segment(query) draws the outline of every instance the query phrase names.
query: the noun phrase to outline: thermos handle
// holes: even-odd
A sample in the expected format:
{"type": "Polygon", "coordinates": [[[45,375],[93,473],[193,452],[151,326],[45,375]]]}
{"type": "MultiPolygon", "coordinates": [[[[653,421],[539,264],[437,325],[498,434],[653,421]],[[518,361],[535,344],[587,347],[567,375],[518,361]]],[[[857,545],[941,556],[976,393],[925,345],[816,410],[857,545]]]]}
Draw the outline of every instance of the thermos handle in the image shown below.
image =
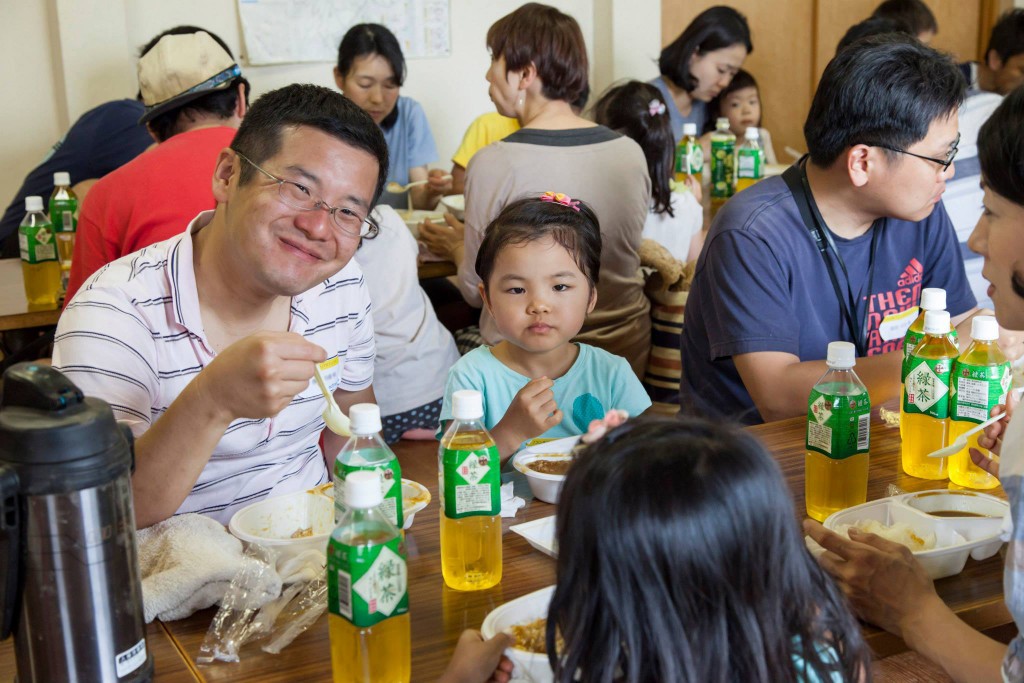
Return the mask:
{"type": "Polygon", "coordinates": [[[126,424],[118,423],[118,426],[122,432],[122,434],[128,443],[130,455],[130,474],[134,475],[135,467],[135,461],[134,438],[133,432],[131,430],[126,424]]]}
{"type": "Polygon", "coordinates": [[[19,607],[20,583],[20,517],[18,501],[18,478],[13,468],[0,464],[0,602],[0,640],[5,640],[12,634],[19,607]]]}

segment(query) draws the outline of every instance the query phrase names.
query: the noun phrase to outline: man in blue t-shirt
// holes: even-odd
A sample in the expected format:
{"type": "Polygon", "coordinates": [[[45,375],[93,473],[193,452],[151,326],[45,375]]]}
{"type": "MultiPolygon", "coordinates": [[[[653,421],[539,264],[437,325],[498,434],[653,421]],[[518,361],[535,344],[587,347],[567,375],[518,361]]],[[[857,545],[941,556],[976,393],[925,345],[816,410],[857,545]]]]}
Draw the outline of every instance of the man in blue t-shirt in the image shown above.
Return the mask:
{"type": "Polygon", "coordinates": [[[688,301],[682,344],[681,406],[687,409],[723,414],[751,423],[804,415],[811,387],[824,374],[827,343],[838,339],[853,342],[858,348],[857,372],[877,404],[899,395],[902,337],[915,315],[923,286],[947,290],[947,308],[958,325],[974,312],[975,300],[967,282],[954,230],[939,199],[953,174],[958,135],[957,111],[966,89],[953,61],[909,37],[892,34],[867,39],[840,52],[824,71],[804,128],[810,155],[779,177],[765,180],[731,198],[715,219],[698,262],[688,301]]]}
{"type": "Polygon", "coordinates": [[[53,190],[53,176],[55,172],[69,172],[73,184],[97,179],[129,162],[154,143],[145,126],[137,122],[146,109],[139,100],[122,99],[104,103],[83,114],[57,143],[49,151],[41,163],[29,173],[6,209],[0,222],[0,242],[4,258],[18,256],[17,229],[25,215],[25,196],[40,195],[46,202],[53,190]]]}

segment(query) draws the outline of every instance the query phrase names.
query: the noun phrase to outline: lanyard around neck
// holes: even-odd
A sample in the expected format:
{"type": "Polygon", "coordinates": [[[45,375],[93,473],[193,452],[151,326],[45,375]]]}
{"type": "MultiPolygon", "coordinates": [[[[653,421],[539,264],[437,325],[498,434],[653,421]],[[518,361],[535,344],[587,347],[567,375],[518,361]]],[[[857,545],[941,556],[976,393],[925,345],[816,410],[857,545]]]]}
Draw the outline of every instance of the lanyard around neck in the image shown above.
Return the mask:
{"type": "MultiPolygon", "coordinates": [[[[783,173],[783,178],[794,196],[800,214],[806,227],[810,233],[825,264],[839,305],[842,318],[850,332],[858,357],[866,356],[868,347],[868,318],[871,306],[866,304],[863,316],[857,317],[856,296],[852,290],[849,273],[810,191],[805,168],[806,160],[802,160],[783,173]],[[845,290],[840,285],[829,250],[831,250],[843,273],[847,286],[845,290]]],[[[867,296],[870,297],[872,293],[877,248],[882,225],[877,220],[872,226],[872,235],[868,267],[867,296]]]]}

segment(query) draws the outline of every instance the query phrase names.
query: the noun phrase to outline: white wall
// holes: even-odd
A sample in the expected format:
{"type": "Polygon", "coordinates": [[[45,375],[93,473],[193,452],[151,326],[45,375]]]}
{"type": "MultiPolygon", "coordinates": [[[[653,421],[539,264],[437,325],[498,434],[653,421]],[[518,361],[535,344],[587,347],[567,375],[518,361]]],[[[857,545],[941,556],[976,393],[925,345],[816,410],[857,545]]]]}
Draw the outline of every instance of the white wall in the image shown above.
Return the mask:
{"type": "MultiPolygon", "coordinates": [[[[13,195],[24,176],[71,123],[88,109],[110,99],[133,96],[137,89],[134,70],[139,48],[158,32],[179,24],[196,24],[219,34],[237,55],[244,55],[235,0],[31,0],[5,1],[0,31],[0,63],[18,65],[17,73],[3,79],[4,94],[18,93],[23,105],[0,110],[0,130],[19,132],[0,141],[0,202],[13,195]],[[33,36],[33,59],[25,59],[24,36],[33,36]]],[[[490,62],[484,42],[487,29],[493,22],[522,4],[522,0],[451,0],[452,54],[445,58],[408,60],[408,75],[401,93],[420,101],[428,115],[440,156],[437,165],[446,169],[467,125],[477,116],[492,109],[484,76],[490,62]]],[[[660,0],[560,0],[556,6],[578,19],[592,59],[592,86],[595,98],[610,82],[626,77],[649,79],[658,73],[653,61],[660,50],[660,0]]],[[[293,82],[310,82],[333,87],[332,63],[247,67],[243,59],[243,72],[253,86],[253,96],[293,82]]]]}

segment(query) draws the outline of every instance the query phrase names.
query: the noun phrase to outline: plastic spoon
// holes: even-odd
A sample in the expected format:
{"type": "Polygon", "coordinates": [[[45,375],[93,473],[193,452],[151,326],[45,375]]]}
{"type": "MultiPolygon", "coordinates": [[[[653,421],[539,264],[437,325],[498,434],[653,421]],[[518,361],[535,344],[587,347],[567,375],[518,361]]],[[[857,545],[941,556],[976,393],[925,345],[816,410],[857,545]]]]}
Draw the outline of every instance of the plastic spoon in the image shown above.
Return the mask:
{"type": "Polygon", "coordinates": [[[333,395],[328,388],[321,374],[319,366],[315,364],[315,378],[327,402],[327,408],[323,411],[322,416],[328,428],[333,432],[342,436],[350,436],[350,420],[341,410],[336,401],[333,395]]]}
{"type": "MultiPolygon", "coordinates": [[[[402,185],[395,181],[388,182],[385,188],[389,193],[398,194],[407,192],[410,188],[421,185],[427,184],[429,180],[422,180],[411,182],[405,185],[402,185]]],[[[448,180],[453,178],[449,173],[441,177],[441,180],[448,180]]]]}
{"type": "Polygon", "coordinates": [[[961,450],[967,445],[967,441],[969,437],[1002,418],[1005,417],[1005,412],[1001,414],[991,417],[986,421],[975,426],[975,427],[960,435],[953,443],[946,447],[935,451],[929,454],[928,457],[935,458],[947,457],[953,455],[961,450]]]}

